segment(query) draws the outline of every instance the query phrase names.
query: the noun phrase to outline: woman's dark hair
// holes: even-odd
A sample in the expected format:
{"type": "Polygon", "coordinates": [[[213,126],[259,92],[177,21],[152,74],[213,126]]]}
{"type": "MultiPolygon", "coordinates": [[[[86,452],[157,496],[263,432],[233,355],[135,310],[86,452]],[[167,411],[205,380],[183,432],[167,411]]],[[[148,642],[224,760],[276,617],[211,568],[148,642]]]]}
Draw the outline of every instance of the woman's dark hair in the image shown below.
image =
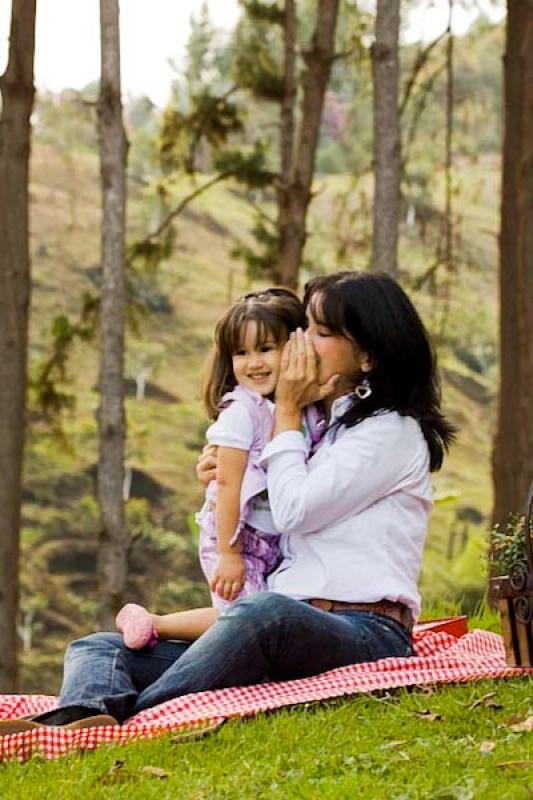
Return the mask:
{"type": "Polygon", "coordinates": [[[282,344],[294,329],[305,326],[305,316],[303,306],[296,294],[287,289],[274,287],[263,291],[248,293],[227,310],[215,327],[214,342],[209,361],[208,374],[203,395],[206,408],[210,418],[217,418],[221,410],[221,402],[223,395],[235,388],[236,382],[233,370],[232,357],[242,346],[242,339],[245,327],[248,322],[255,322],[257,327],[257,347],[261,347],[269,338],[273,338],[277,345],[282,344]]]}
{"type": "Polygon", "coordinates": [[[359,400],[354,393],[352,403],[338,423],[350,428],[368,417],[386,410],[393,410],[404,416],[411,416],[418,420],[429,449],[431,471],[441,468],[444,455],[455,438],[455,427],[443,417],[440,407],[441,399],[435,356],[427,332],[416,310],[407,295],[395,280],[383,273],[340,272],[311,280],[305,287],[304,307],[309,310],[316,323],[329,329],[332,333],[349,339],[370,356],[371,370],[363,375],[369,379],[372,393],[367,399],[359,400]]]}

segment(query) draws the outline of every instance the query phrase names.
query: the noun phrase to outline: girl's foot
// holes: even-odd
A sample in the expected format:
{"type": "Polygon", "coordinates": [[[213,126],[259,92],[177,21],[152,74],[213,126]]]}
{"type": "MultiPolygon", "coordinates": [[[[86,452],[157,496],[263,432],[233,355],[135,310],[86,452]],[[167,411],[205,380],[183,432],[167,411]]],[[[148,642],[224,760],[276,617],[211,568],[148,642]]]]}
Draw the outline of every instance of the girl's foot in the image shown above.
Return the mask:
{"type": "Polygon", "coordinates": [[[123,635],[126,646],[132,649],[140,649],[146,646],[153,646],[158,641],[158,636],[154,626],[154,622],[152,614],[146,609],[139,605],[130,603],[125,605],[119,612],[116,617],[116,624],[117,628],[123,635]]]}

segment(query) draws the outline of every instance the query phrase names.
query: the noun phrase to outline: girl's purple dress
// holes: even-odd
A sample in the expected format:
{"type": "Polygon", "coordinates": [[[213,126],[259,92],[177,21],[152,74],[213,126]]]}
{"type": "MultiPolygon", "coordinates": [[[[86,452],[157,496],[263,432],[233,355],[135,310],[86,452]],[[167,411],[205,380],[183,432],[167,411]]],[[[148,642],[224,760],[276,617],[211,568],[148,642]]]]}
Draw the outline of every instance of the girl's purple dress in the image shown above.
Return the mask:
{"type": "MultiPolygon", "coordinates": [[[[279,545],[279,534],[259,530],[249,524],[248,520],[253,506],[260,504],[263,512],[269,511],[268,506],[266,470],[258,464],[262,451],[271,438],[274,424],[274,405],[259,394],[237,384],[234,390],[224,395],[222,402],[225,408],[231,403],[240,403],[243,407],[243,413],[248,413],[252,422],[253,438],[241,489],[240,504],[240,519],[232,541],[240,540],[242,556],[245,562],[246,574],[244,585],[236,599],[241,598],[266,589],[266,578],[279,564],[282,558],[279,545]]],[[[216,481],[212,481],[207,488],[204,506],[196,518],[200,528],[200,542],[199,546],[200,564],[209,582],[219,559],[215,512],[217,492],[216,481]]],[[[315,445],[320,437],[320,430],[323,425],[315,408],[311,406],[306,411],[304,428],[311,445],[315,445]]],[[[223,611],[232,603],[211,592],[213,606],[223,611]]]]}
{"type": "MultiPolygon", "coordinates": [[[[239,522],[231,543],[239,539],[246,568],[245,582],[238,596],[240,598],[265,589],[266,585],[266,576],[276,568],[281,559],[278,534],[261,532],[247,524],[252,502],[262,494],[266,503],[266,471],[258,464],[262,450],[271,438],[274,420],[272,404],[259,394],[238,385],[233,391],[224,395],[222,402],[224,406],[234,403],[240,403],[243,407],[243,413],[248,413],[252,421],[253,439],[249,452],[248,462],[241,489],[239,522]]],[[[216,481],[212,481],[207,488],[204,506],[196,518],[200,528],[200,562],[206,578],[210,580],[219,558],[215,511],[217,492],[216,481]]],[[[211,592],[213,605],[221,610],[225,609],[231,604],[217,594],[211,592]]]]}

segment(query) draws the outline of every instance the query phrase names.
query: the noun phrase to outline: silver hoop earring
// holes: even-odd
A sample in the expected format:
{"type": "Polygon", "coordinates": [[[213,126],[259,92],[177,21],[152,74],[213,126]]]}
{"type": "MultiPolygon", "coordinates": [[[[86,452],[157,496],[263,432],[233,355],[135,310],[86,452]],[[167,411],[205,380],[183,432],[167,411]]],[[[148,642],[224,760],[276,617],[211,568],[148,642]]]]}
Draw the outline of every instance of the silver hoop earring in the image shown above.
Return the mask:
{"type": "Polygon", "coordinates": [[[359,400],[364,400],[369,398],[372,393],[372,389],[369,382],[368,378],[364,378],[355,388],[354,392],[359,400]]]}

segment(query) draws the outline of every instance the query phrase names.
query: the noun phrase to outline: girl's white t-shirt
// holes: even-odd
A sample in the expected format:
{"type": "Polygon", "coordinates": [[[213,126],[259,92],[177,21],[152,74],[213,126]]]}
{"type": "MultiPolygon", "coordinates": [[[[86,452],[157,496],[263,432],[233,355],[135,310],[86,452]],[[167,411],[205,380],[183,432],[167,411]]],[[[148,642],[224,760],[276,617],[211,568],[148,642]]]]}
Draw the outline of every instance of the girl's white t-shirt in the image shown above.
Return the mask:
{"type": "MultiPolygon", "coordinates": [[[[215,422],[207,428],[206,437],[208,444],[245,450],[250,451],[254,436],[253,423],[249,413],[242,403],[233,400],[227,407],[223,409],[215,422]]],[[[277,534],[274,524],[266,490],[250,500],[250,511],[246,518],[247,524],[261,532],[271,534],[277,534]]],[[[267,399],[268,405],[273,414],[274,404],[267,399]]]]}

